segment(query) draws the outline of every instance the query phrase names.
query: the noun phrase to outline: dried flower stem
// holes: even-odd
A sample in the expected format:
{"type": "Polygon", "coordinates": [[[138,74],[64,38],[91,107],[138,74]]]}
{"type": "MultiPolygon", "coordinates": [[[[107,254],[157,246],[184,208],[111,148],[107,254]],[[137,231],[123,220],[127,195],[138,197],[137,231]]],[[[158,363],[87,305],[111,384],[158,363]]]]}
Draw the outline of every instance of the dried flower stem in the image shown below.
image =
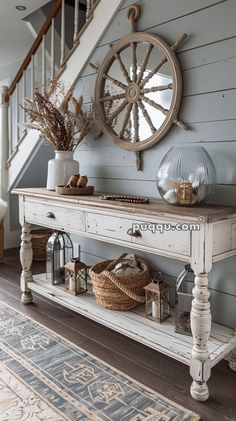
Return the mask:
{"type": "Polygon", "coordinates": [[[82,111],[83,99],[82,95],[78,100],[73,96],[73,92],[69,89],[66,93],[62,83],[54,79],[51,82],[48,91],[41,93],[37,90],[35,92],[33,101],[26,99],[23,108],[30,117],[31,122],[24,125],[27,128],[33,128],[40,131],[43,136],[51,143],[56,150],[61,151],[74,151],[91,129],[95,122],[95,113],[93,108],[85,112],[82,111]]]}

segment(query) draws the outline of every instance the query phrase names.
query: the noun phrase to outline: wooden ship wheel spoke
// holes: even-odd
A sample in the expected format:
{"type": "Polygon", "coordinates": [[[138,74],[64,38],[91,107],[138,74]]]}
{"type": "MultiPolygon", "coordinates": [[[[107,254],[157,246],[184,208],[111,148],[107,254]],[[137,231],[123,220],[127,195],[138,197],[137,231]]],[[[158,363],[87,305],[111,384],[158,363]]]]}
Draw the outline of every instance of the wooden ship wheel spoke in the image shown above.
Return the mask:
{"type": "Polygon", "coordinates": [[[109,102],[114,100],[126,98],[124,97],[126,96],[125,93],[121,93],[123,94],[107,95],[104,97],[100,98],[100,102],[109,102]]]}
{"type": "Polygon", "coordinates": [[[139,73],[137,79],[137,84],[141,84],[140,83],[143,77],[144,73],[146,70],[149,59],[152,51],[154,47],[154,45],[150,44],[149,45],[147,49],[146,54],[141,65],[139,73]]]}
{"type": "Polygon", "coordinates": [[[131,44],[131,59],[132,77],[132,82],[134,82],[135,83],[137,79],[137,60],[136,53],[137,43],[133,42],[131,44]]]}
{"type": "Polygon", "coordinates": [[[174,84],[170,83],[167,85],[162,85],[149,88],[147,88],[141,89],[141,94],[151,93],[154,92],[161,91],[169,89],[173,89],[173,85],[174,84]]]}
{"type": "Polygon", "coordinates": [[[131,81],[130,77],[124,64],[121,58],[119,53],[115,53],[114,56],[115,58],[118,62],[120,66],[121,70],[122,73],[125,78],[127,83],[129,84],[131,81]]]}
{"type": "Polygon", "coordinates": [[[124,90],[126,90],[128,86],[124,84],[118,80],[114,78],[107,74],[105,74],[104,73],[103,78],[108,80],[112,82],[113,82],[113,84],[119,87],[124,90]]]}
{"type": "Polygon", "coordinates": [[[134,142],[138,142],[140,141],[139,134],[139,112],[137,103],[136,101],[133,105],[133,124],[134,128],[133,133],[133,140],[134,142]]]}
{"type": "Polygon", "coordinates": [[[121,140],[124,136],[125,131],[128,124],[129,121],[130,123],[130,115],[133,107],[133,103],[129,103],[129,105],[127,107],[126,111],[122,125],[122,126],[121,130],[119,134],[119,138],[121,138],[121,140]]]}
{"type": "Polygon", "coordinates": [[[139,98],[138,103],[139,107],[147,123],[151,130],[152,134],[155,134],[156,130],[156,129],[153,124],[151,119],[144,105],[140,99],[139,98]]]}
{"type": "Polygon", "coordinates": [[[151,72],[149,72],[147,76],[140,82],[140,87],[142,88],[154,75],[158,73],[161,68],[167,61],[166,57],[165,59],[164,57],[154,68],[151,72]]]}
{"type": "Polygon", "coordinates": [[[137,165],[141,166],[140,151],[149,148],[161,140],[173,124],[184,129],[188,129],[186,125],[178,119],[178,112],[180,105],[182,93],[182,84],[181,71],[176,57],[175,52],[185,39],[187,34],[181,35],[171,47],[156,35],[144,32],[137,32],[136,25],[140,12],[138,5],[133,5],[128,10],[128,18],[131,25],[131,34],[124,37],[119,41],[112,45],[100,67],[92,66],[96,70],[97,74],[95,93],[95,103],[96,113],[100,122],[102,130],[116,145],[135,152],[137,165]]]}
{"type": "Polygon", "coordinates": [[[142,100],[159,111],[160,111],[165,115],[167,115],[169,110],[166,109],[159,104],[152,100],[147,97],[143,96],[142,95],[142,100]]]}
{"type": "Polygon", "coordinates": [[[107,123],[107,124],[111,124],[115,118],[119,116],[119,115],[124,109],[128,103],[129,102],[125,99],[119,106],[112,114],[108,116],[107,123]]]}

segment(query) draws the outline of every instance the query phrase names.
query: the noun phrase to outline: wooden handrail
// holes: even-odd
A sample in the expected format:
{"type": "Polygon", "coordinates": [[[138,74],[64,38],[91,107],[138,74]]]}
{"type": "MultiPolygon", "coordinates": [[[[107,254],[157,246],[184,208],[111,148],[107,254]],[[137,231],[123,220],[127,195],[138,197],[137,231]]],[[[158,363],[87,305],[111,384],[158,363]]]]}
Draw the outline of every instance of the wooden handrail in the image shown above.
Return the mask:
{"type": "Polygon", "coordinates": [[[55,4],[45,22],[42,28],[34,42],[27,55],[19,70],[16,75],[9,88],[9,93],[11,96],[15,89],[17,84],[20,80],[22,77],[24,71],[25,71],[31,60],[32,55],[34,55],[39,47],[43,37],[47,32],[50,28],[52,20],[57,14],[60,9],[62,4],[62,0],[57,0],[56,4],[55,4]]]}

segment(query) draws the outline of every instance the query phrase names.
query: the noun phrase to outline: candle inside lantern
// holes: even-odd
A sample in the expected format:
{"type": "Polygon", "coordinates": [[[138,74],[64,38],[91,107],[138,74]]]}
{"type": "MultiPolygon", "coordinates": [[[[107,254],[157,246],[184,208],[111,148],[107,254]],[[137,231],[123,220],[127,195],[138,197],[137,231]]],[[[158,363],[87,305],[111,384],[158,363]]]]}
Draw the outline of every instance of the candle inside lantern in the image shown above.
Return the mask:
{"type": "Polygon", "coordinates": [[[152,302],[152,317],[157,320],[158,318],[158,306],[154,300],[152,302]]]}
{"type": "Polygon", "coordinates": [[[74,283],[73,276],[70,276],[69,279],[69,285],[68,286],[70,291],[74,291],[74,283]]]}

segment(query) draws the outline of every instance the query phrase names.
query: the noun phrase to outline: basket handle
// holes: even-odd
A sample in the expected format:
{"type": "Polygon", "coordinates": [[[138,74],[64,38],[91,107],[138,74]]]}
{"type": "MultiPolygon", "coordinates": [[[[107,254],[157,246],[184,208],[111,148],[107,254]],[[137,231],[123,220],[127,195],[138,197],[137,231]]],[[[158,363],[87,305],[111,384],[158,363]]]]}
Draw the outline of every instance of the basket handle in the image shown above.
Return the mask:
{"type": "Polygon", "coordinates": [[[108,271],[112,269],[113,269],[114,265],[115,267],[117,263],[118,264],[127,254],[128,253],[123,253],[122,255],[115,259],[106,266],[106,270],[108,271]]]}
{"type": "MultiPolygon", "coordinates": [[[[111,263],[108,263],[103,272],[106,270],[107,271],[109,271],[113,269],[116,265],[117,264],[127,255],[127,253],[123,253],[122,255],[112,261],[109,262],[111,263]]],[[[92,266],[89,271],[90,276],[92,277],[92,275],[90,273],[91,268],[92,270],[92,266]]],[[[135,255],[135,263],[137,259],[135,255]]]]}
{"type": "Polygon", "coordinates": [[[138,302],[142,303],[146,302],[145,297],[140,296],[132,292],[121,283],[120,283],[114,275],[115,274],[113,274],[107,270],[104,270],[103,273],[115,286],[123,292],[129,297],[134,300],[138,302]]]}
{"type": "MultiPolygon", "coordinates": [[[[127,253],[123,253],[122,255],[115,259],[106,266],[106,270],[108,271],[112,269],[116,266],[116,264],[120,263],[123,259],[125,257],[129,254],[127,253]]],[[[134,261],[137,266],[139,266],[139,261],[135,254],[134,256],[134,261]]]]}

